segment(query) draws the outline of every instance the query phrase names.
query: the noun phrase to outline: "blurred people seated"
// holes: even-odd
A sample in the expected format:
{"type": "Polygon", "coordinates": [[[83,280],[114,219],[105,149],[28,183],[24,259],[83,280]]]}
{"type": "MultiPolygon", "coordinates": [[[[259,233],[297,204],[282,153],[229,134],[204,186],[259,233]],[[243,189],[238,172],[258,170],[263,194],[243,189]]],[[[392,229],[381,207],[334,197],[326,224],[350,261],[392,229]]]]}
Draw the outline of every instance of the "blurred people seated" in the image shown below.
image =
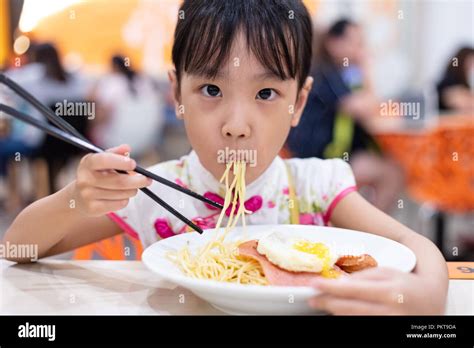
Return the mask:
{"type": "MultiPolygon", "coordinates": [[[[67,162],[79,152],[76,148],[43,133],[35,128],[25,124],[18,120],[9,118],[10,132],[1,135],[0,167],[7,176],[8,202],[7,210],[14,211],[22,207],[22,203],[17,182],[19,179],[17,173],[20,160],[26,157],[32,158],[33,187],[35,191],[34,196],[29,198],[35,200],[54,192],[57,175],[67,162]]],[[[54,45],[50,43],[34,44],[29,50],[28,55],[29,62],[20,67],[8,70],[6,73],[9,77],[31,93],[44,104],[55,110],[59,103],[84,100],[89,88],[87,81],[78,75],[66,72],[62,66],[58,53],[54,45]]],[[[29,104],[14,94],[6,91],[1,94],[12,106],[39,119],[45,120],[43,116],[29,104]]],[[[87,125],[87,118],[71,116],[64,119],[74,125],[80,132],[85,133],[87,125]]]]}
{"type": "Polygon", "coordinates": [[[441,111],[470,115],[474,114],[474,49],[471,47],[461,47],[458,51],[449,61],[445,70],[442,78],[437,86],[439,105],[441,111]]]}
{"type": "MultiPolygon", "coordinates": [[[[76,73],[66,72],[61,62],[58,51],[54,45],[50,43],[45,43],[37,46],[34,51],[35,62],[42,66],[43,70],[43,75],[42,79],[26,86],[31,93],[46,105],[50,107],[55,113],[69,123],[82,134],[87,136],[90,122],[90,116],[85,112],[83,107],[80,108],[76,107],[88,103],[87,96],[91,84],[83,77],[76,73]]],[[[60,187],[57,187],[57,179],[59,174],[71,160],[74,160],[85,153],[75,147],[51,136],[47,135],[38,155],[38,157],[46,160],[48,172],[48,192],[54,192],[60,187]]]]}
{"type": "Polygon", "coordinates": [[[316,53],[312,74],[314,78],[314,84],[301,120],[298,126],[292,129],[287,141],[287,147],[291,154],[297,157],[341,158],[350,161],[359,187],[363,188],[368,199],[380,209],[389,212],[403,185],[403,175],[396,164],[382,155],[374,139],[364,128],[364,124],[379,113],[380,104],[373,90],[369,74],[369,65],[368,54],[364,41],[362,27],[348,19],[341,19],[334,23],[323,36],[316,53]]]}
{"type": "Polygon", "coordinates": [[[134,158],[140,158],[156,146],[156,137],[160,137],[164,121],[164,104],[155,82],[149,77],[133,70],[125,57],[116,55],[111,59],[111,72],[100,80],[94,89],[92,98],[97,102],[97,117],[94,122],[93,139],[95,143],[105,148],[110,148],[125,143],[130,144],[134,158]]]}

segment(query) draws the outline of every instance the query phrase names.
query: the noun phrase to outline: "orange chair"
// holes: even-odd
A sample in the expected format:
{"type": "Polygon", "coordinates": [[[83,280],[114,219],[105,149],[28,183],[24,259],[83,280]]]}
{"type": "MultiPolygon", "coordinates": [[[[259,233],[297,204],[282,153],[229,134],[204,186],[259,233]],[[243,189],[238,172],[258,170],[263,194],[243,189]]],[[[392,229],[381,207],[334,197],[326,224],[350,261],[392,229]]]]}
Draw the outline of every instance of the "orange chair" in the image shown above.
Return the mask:
{"type": "Polygon", "coordinates": [[[380,134],[376,136],[378,142],[384,151],[400,163],[405,172],[410,196],[420,203],[428,203],[438,212],[436,218],[436,242],[439,248],[443,251],[444,229],[444,213],[469,213],[474,211],[474,118],[470,116],[447,116],[441,118],[438,126],[427,131],[406,133],[380,134]]]}
{"type": "Polygon", "coordinates": [[[462,123],[458,118],[441,122],[439,126],[429,132],[408,134],[383,134],[377,136],[377,140],[386,153],[395,158],[403,167],[407,175],[408,191],[415,200],[422,202],[430,202],[438,209],[446,212],[463,213],[474,211],[474,118],[469,117],[462,123]]]}
{"type": "Polygon", "coordinates": [[[82,247],[75,250],[72,259],[79,260],[103,259],[106,260],[141,260],[141,255],[143,251],[143,248],[139,240],[132,237],[125,233],[94,243],[82,247]]]}

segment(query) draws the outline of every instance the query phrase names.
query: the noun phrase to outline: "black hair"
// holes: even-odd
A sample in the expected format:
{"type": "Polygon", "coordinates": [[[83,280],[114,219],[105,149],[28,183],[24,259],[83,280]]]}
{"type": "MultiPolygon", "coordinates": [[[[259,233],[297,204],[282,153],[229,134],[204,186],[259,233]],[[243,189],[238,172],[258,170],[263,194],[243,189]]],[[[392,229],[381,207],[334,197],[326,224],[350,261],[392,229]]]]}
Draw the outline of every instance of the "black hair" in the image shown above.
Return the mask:
{"type": "Polygon", "coordinates": [[[455,55],[450,59],[445,70],[443,79],[448,80],[453,83],[455,82],[466,87],[470,87],[469,86],[467,75],[467,72],[465,68],[465,63],[469,56],[474,54],[474,47],[464,46],[459,48],[455,55]],[[457,64],[453,64],[453,60],[455,57],[457,60],[457,64]]]}
{"type": "Polygon", "coordinates": [[[126,77],[128,81],[130,91],[132,94],[136,94],[136,90],[134,85],[134,81],[136,74],[136,72],[132,69],[130,67],[126,62],[124,57],[120,55],[114,55],[112,58],[112,65],[116,70],[118,72],[126,77]]]}
{"type": "Polygon", "coordinates": [[[335,38],[339,38],[345,35],[346,30],[349,26],[356,25],[355,22],[351,21],[351,20],[346,18],[342,18],[333,23],[330,27],[327,32],[327,37],[335,38]]]}
{"type": "Polygon", "coordinates": [[[439,110],[449,110],[453,108],[445,102],[444,92],[449,88],[455,86],[461,86],[466,88],[470,88],[470,84],[468,78],[468,71],[466,71],[466,61],[469,57],[469,56],[474,54],[474,48],[469,46],[464,46],[459,48],[457,52],[450,59],[444,71],[441,80],[437,83],[438,101],[439,110]],[[455,57],[457,61],[454,61],[455,57]]]}
{"type": "Polygon", "coordinates": [[[46,70],[46,75],[52,79],[62,82],[66,82],[68,78],[68,75],[65,71],[60,61],[58,52],[54,44],[50,43],[43,43],[41,44],[35,45],[32,51],[33,60],[44,65],[46,70]]]}
{"type": "Polygon", "coordinates": [[[332,60],[331,55],[328,51],[327,44],[330,39],[339,39],[343,37],[346,33],[348,27],[357,25],[357,23],[347,18],[342,18],[335,21],[327,30],[322,36],[321,40],[317,43],[317,47],[315,50],[316,53],[313,61],[313,65],[320,65],[330,63],[332,60]]]}
{"type": "Polygon", "coordinates": [[[236,35],[241,32],[244,36],[248,47],[262,65],[282,80],[293,78],[298,81],[298,90],[302,87],[310,69],[312,49],[312,26],[311,19],[303,3],[297,0],[184,0],[179,11],[172,52],[172,59],[176,69],[178,83],[183,72],[201,75],[211,78],[216,77],[223,64],[227,61],[236,35]]]}

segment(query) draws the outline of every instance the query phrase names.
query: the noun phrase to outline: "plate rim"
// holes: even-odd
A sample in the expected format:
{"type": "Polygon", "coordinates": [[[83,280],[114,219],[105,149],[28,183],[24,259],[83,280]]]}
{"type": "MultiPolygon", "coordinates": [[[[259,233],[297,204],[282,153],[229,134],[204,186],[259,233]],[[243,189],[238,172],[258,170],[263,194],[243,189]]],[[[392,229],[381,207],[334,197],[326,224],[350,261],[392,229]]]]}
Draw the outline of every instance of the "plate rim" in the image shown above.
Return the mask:
{"type": "MultiPolygon", "coordinates": [[[[316,289],[305,286],[280,286],[266,285],[268,286],[239,284],[226,282],[221,282],[216,280],[200,279],[190,277],[181,272],[171,276],[158,271],[151,264],[150,260],[159,243],[169,242],[171,239],[179,237],[183,238],[183,233],[178,235],[157,241],[145,248],[141,256],[141,260],[149,270],[160,277],[177,285],[186,288],[191,291],[221,291],[225,290],[228,294],[237,292],[243,295],[274,295],[276,296],[290,293],[296,296],[313,296],[319,292],[316,289]]],[[[388,240],[390,243],[394,243],[403,249],[410,255],[411,259],[407,260],[410,266],[405,270],[399,270],[408,273],[412,272],[418,262],[415,254],[411,249],[399,242],[382,236],[366,232],[336,227],[311,225],[273,224],[266,224],[264,225],[249,225],[245,227],[248,229],[264,229],[268,230],[278,228],[311,228],[329,231],[334,231],[338,230],[350,233],[363,234],[374,239],[388,240]]],[[[203,233],[208,234],[214,233],[218,230],[222,232],[224,228],[222,227],[218,229],[207,229],[203,233]]],[[[193,234],[200,236],[197,232],[185,233],[190,236],[193,234]]],[[[243,226],[236,226],[240,230],[243,226]]]]}

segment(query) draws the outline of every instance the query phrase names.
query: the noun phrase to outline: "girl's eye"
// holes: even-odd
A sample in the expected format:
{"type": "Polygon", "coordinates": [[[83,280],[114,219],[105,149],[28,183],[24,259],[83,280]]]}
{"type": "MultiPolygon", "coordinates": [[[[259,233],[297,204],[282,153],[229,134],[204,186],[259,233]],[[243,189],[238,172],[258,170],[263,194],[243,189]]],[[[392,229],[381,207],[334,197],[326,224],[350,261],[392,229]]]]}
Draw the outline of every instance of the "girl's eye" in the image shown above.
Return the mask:
{"type": "Polygon", "coordinates": [[[203,86],[201,89],[201,91],[205,96],[210,97],[218,97],[222,96],[222,94],[219,88],[215,85],[208,84],[208,85],[203,86]]]}
{"type": "Polygon", "coordinates": [[[269,100],[273,100],[276,96],[277,95],[275,91],[276,90],[274,90],[270,88],[266,88],[261,90],[257,93],[256,99],[269,100]]]}

